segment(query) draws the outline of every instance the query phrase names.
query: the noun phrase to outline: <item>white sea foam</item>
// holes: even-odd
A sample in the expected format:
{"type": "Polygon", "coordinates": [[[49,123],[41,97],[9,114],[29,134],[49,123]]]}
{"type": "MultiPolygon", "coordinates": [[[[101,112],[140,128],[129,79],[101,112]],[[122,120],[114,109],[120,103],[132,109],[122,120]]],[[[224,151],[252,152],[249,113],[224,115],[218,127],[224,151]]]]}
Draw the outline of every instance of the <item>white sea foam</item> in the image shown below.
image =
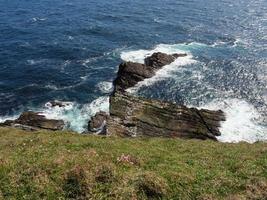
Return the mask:
{"type": "Polygon", "coordinates": [[[237,47],[238,45],[243,43],[243,41],[239,38],[237,38],[234,42],[233,47],[237,47]]]}
{"type": "Polygon", "coordinates": [[[259,119],[262,117],[253,105],[250,104],[243,100],[235,99],[227,99],[225,100],[217,100],[210,103],[202,107],[208,109],[216,110],[220,109],[224,111],[226,115],[226,121],[222,122],[220,130],[222,135],[218,137],[218,141],[225,142],[235,143],[243,141],[247,142],[252,143],[259,141],[267,141],[267,128],[259,124],[259,119]]]}
{"type": "Polygon", "coordinates": [[[82,106],[76,103],[70,102],[64,102],[62,103],[66,106],[61,107],[57,106],[53,107],[48,102],[45,106],[45,108],[40,111],[40,115],[41,114],[47,117],[45,118],[51,119],[55,119],[62,120],[66,123],[66,128],[73,130],[80,133],[86,131],[88,122],[92,116],[94,116],[97,112],[101,111],[108,112],[109,110],[109,97],[105,96],[102,97],[100,97],[92,102],[88,104],[86,104],[82,106]]]}
{"type": "Polygon", "coordinates": [[[129,51],[125,51],[121,53],[121,59],[125,61],[129,61],[133,62],[144,63],[144,59],[149,56],[156,52],[160,52],[168,54],[181,53],[190,53],[190,47],[193,48],[196,46],[203,45],[199,43],[190,43],[188,44],[177,44],[171,45],[163,44],[157,45],[154,49],[150,50],[141,50],[129,51]]]}
{"type": "Polygon", "coordinates": [[[103,93],[108,93],[112,92],[113,88],[113,83],[111,82],[104,81],[99,83],[98,82],[97,86],[99,90],[103,93]]]}
{"type": "Polygon", "coordinates": [[[220,41],[217,41],[213,44],[210,46],[215,47],[227,44],[228,43],[218,40],[220,41]]]}
{"type": "Polygon", "coordinates": [[[72,36],[68,36],[69,41],[70,40],[73,40],[75,38],[72,36]]]}
{"type": "Polygon", "coordinates": [[[167,79],[173,77],[173,72],[177,71],[182,66],[188,65],[198,62],[192,58],[194,57],[190,55],[187,55],[189,56],[179,58],[169,65],[167,65],[162,68],[156,72],[155,76],[154,76],[151,78],[146,79],[136,84],[135,86],[128,89],[127,88],[127,92],[133,93],[137,92],[140,88],[146,86],[146,87],[149,86],[153,85],[155,82],[167,79]]]}
{"type": "Polygon", "coordinates": [[[35,17],[31,19],[35,22],[40,21],[44,21],[48,19],[44,18],[35,17]]]}
{"type": "Polygon", "coordinates": [[[94,116],[97,112],[102,111],[109,113],[109,96],[102,96],[98,98],[89,104],[84,105],[83,108],[84,111],[89,112],[87,113],[91,116],[94,116]]]}
{"type": "Polygon", "coordinates": [[[73,85],[67,86],[60,86],[62,87],[58,86],[57,86],[53,84],[49,84],[42,86],[45,88],[53,90],[64,90],[74,88],[82,84],[82,82],[80,82],[78,83],[73,85]]]}
{"type": "Polygon", "coordinates": [[[14,120],[18,118],[20,116],[18,115],[15,115],[11,116],[0,116],[0,123],[2,123],[6,121],[7,120],[14,120]]]}

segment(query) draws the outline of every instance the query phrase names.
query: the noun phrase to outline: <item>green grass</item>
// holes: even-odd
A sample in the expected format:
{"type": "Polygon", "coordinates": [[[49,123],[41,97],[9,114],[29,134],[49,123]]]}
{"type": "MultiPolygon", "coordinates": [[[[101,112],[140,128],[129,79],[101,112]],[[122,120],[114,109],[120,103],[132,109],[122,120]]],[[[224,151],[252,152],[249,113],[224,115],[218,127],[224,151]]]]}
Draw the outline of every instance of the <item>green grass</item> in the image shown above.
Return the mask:
{"type": "Polygon", "coordinates": [[[31,133],[8,128],[0,128],[0,199],[82,199],[179,199],[267,199],[267,143],[248,144],[244,143],[236,144],[225,144],[208,141],[169,139],[154,138],[150,139],[125,139],[109,137],[85,136],[64,132],[41,132],[31,133]],[[123,155],[128,156],[128,160],[120,159],[123,155]]]}

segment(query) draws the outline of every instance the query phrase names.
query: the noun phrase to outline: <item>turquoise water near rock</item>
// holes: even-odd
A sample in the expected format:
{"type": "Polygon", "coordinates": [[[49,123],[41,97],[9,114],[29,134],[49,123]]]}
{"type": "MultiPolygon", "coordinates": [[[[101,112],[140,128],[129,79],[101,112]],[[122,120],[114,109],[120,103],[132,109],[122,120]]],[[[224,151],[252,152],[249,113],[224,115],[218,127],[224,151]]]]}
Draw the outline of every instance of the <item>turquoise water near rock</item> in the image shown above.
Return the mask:
{"type": "Polygon", "coordinates": [[[94,113],[100,110],[108,110],[108,95],[112,89],[112,82],[116,75],[119,63],[123,60],[128,60],[140,62],[148,55],[157,51],[169,53],[178,52],[187,52],[190,56],[179,60],[159,71],[156,76],[139,84],[130,90],[135,94],[184,104],[191,106],[222,109],[226,112],[228,119],[222,126],[222,135],[219,139],[226,142],[235,142],[243,140],[251,142],[267,139],[267,105],[267,36],[267,2],[263,0],[239,0],[235,1],[203,0],[178,1],[174,0],[159,1],[123,0],[106,1],[80,0],[75,1],[65,0],[51,1],[16,0],[8,1],[0,0],[0,121],[19,115],[23,110],[43,111],[48,117],[63,119],[68,123],[68,128],[81,132],[86,128],[87,122],[94,113]],[[51,108],[46,103],[52,100],[57,100],[71,102],[66,108],[51,108]]]}

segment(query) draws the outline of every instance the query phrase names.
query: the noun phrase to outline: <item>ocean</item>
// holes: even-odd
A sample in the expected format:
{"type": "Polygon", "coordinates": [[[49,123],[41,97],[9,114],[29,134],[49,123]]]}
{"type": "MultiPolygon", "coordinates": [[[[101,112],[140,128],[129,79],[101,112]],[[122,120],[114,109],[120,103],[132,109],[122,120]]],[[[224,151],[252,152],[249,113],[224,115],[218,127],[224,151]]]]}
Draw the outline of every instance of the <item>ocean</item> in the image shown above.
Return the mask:
{"type": "Polygon", "coordinates": [[[223,135],[217,138],[223,142],[237,142],[241,141],[252,142],[267,140],[267,0],[191,0],[187,1],[175,0],[134,0],[115,0],[111,1],[103,0],[99,1],[91,0],[44,0],[40,1],[32,0],[0,0],[0,122],[9,119],[15,118],[24,111],[29,110],[43,112],[48,118],[57,119],[63,119],[67,124],[66,128],[82,133],[87,128],[87,124],[90,117],[100,110],[108,111],[109,106],[108,97],[112,89],[112,82],[115,78],[120,62],[125,61],[143,62],[145,57],[157,51],[168,53],[186,52],[188,56],[180,59],[158,71],[155,77],[145,80],[129,90],[132,94],[158,99],[165,100],[198,108],[221,109],[226,113],[227,121],[222,123],[221,131],[223,135]],[[47,102],[57,100],[68,102],[68,106],[64,108],[50,108],[47,102]]]}

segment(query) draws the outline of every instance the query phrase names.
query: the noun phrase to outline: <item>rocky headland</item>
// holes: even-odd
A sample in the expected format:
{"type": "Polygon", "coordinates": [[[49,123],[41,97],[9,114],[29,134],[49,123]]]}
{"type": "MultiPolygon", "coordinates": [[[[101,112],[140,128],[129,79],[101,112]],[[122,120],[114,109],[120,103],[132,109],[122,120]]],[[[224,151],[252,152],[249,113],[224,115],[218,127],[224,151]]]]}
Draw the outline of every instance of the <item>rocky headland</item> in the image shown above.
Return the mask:
{"type": "MultiPolygon", "coordinates": [[[[225,121],[225,115],[221,110],[215,111],[194,108],[190,108],[183,105],[177,105],[173,103],[139,97],[129,94],[126,89],[133,87],[139,82],[145,79],[153,77],[159,69],[166,65],[170,64],[180,57],[188,56],[185,54],[177,54],[169,55],[159,52],[145,58],[144,64],[129,62],[124,62],[120,64],[117,77],[114,81],[114,90],[110,96],[110,113],[98,112],[88,123],[88,133],[107,135],[114,135],[122,137],[136,137],[140,136],[159,137],[177,137],[182,138],[209,139],[216,140],[216,136],[221,134],[219,130],[221,121],[225,121]]],[[[41,129],[52,130],[64,130],[64,122],[61,120],[55,120],[47,119],[39,113],[29,112],[25,112],[16,120],[3,122],[0,126],[9,126],[19,128],[26,130],[37,130],[41,129]]],[[[54,100],[50,105],[62,107],[64,105],[54,100]]]]}

